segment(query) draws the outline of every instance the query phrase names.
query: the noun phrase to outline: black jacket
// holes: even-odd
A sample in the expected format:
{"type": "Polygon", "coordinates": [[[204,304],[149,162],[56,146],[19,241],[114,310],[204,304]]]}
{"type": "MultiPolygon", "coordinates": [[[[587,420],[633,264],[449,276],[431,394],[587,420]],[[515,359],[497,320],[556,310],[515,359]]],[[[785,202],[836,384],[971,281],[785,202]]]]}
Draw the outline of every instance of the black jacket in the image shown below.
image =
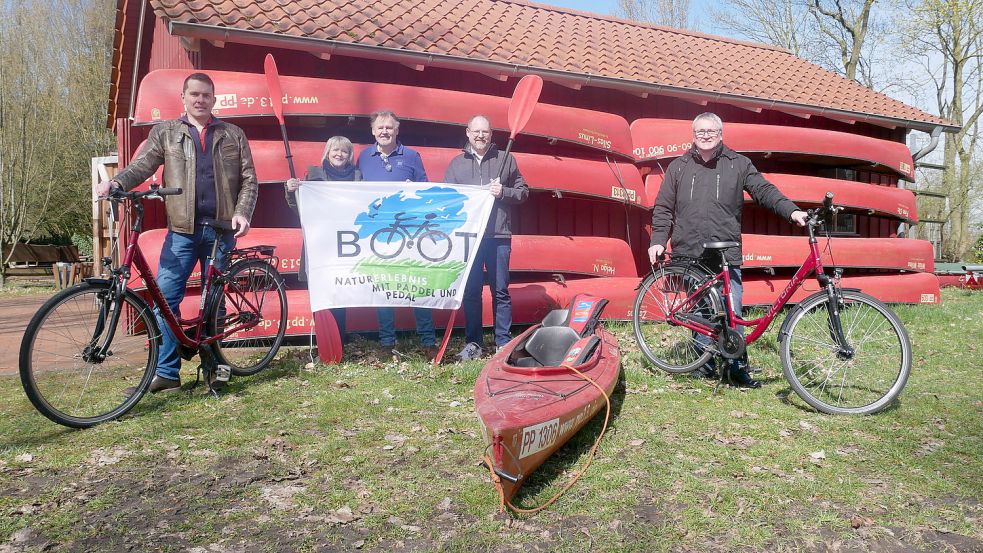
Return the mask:
{"type": "MultiPolygon", "coordinates": [[[[653,210],[652,236],[651,245],[666,245],[671,236],[673,253],[699,258],[703,253],[703,243],[713,241],[740,241],[743,194],[746,190],[756,202],[774,212],[787,221],[798,208],[759,173],[750,160],[721,144],[713,158],[705,163],[695,147],[669,164],[653,210]]],[[[731,265],[741,265],[742,257],[740,250],[728,250],[727,259],[731,265]]]]}
{"type": "Polygon", "coordinates": [[[451,184],[486,185],[493,179],[503,174],[501,181],[503,188],[502,197],[496,199],[489,222],[487,231],[495,238],[511,238],[511,221],[510,205],[524,202],[528,196],[528,188],[519,170],[515,158],[510,154],[506,160],[503,152],[499,151],[495,145],[491,145],[480,163],[468,143],[463,152],[451,161],[445,173],[444,182],[451,184]],[[504,172],[500,171],[505,162],[504,172]]]}

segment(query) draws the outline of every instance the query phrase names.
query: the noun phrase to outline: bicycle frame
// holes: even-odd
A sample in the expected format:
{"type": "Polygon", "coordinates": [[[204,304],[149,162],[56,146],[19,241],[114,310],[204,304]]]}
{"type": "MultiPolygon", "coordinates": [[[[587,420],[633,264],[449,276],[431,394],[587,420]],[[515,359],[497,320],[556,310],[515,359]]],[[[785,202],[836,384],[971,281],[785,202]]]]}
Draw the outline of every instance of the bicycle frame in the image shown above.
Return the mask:
{"type": "MultiPolygon", "coordinates": [[[[221,280],[223,273],[216,268],[214,263],[209,263],[201,278],[202,286],[198,315],[189,319],[179,318],[169,307],[147,261],[139,247],[139,240],[144,212],[142,204],[137,200],[131,200],[131,210],[136,212],[133,224],[130,229],[126,249],[120,266],[112,272],[117,297],[123,294],[131,277],[134,265],[139,276],[145,285],[150,297],[150,306],[158,308],[165,323],[182,346],[195,350],[223,339],[230,335],[253,327],[260,323],[259,319],[244,322],[213,336],[206,336],[204,331],[205,303],[214,285],[225,285],[221,280]],[[183,327],[193,327],[195,331],[193,336],[188,336],[183,327]]],[[[87,355],[97,358],[104,358],[115,332],[111,330],[99,348],[87,351],[87,355]]],[[[116,328],[121,309],[113,309],[111,329],[116,328]]],[[[259,311],[246,297],[240,297],[244,304],[254,311],[259,311]]],[[[210,259],[215,259],[219,238],[214,243],[210,259]]],[[[97,324],[97,331],[101,331],[102,324],[97,324]]],[[[93,336],[99,336],[100,332],[96,332],[93,336]]]]}
{"type": "MultiPolygon", "coordinates": [[[[763,316],[756,319],[746,320],[736,315],[733,308],[730,273],[726,258],[722,256],[722,271],[697,287],[683,303],[671,309],[668,316],[670,322],[716,340],[719,334],[716,328],[697,322],[678,319],[675,314],[680,311],[695,308],[694,298],[698,298],[710,287],[722,281],[723,297],[727,326],[735,330],[738,326],[755,327],[745,339],[745,343],[750,344],[759,338],[767,329],[778,313],[787,303],[807,278],[815,272],[816,278],[823,289],[832,294],[832,280],[825,273],[814,228],[818,220],[818,212],[810,211],[810,221],[808,227],[810,253],[785,288],[763,316]]],[[[831,314],[833,330],[843,351],[849,350],[840,327],[838,312],[831,314]]],[[[823,204],[826,210],[831,209],[831,205],[823,204]]],[[[833,197],[828,195],[827,202],[833,197]]]]}

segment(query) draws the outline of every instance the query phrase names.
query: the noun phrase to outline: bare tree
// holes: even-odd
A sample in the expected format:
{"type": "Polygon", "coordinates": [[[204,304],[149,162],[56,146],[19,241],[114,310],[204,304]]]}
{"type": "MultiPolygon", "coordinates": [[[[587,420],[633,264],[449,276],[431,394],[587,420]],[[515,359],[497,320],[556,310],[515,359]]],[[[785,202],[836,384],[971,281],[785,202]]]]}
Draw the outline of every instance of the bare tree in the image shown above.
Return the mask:
{"type": "Polygon", "coordinates": [[[876,0],[856,0],[852,1],[836,0],[810,0],[809,8],[814,18],[818,30],[826,39],[827,43],[833,46],[838,54],[838,63],[828,65],[834,67],[848,79],[857,80],[871,87],[873,82],[864,82],[864,75],[870,81],[872,77],[871,67],[866,62],[864,55],[867,38],[872,25],[872,9],[876,0]],[[867,65],[866,70],[862,68],[867,65]]]}
{"type": "MultiPolygon", "coordinates": [[[[111,2],[107,0],[58,0],[51,2],[36,0],[10,0],[0,3],[0,242],[7,246],[44,237],[68,237],[80,232],[87,235],[90,227],[89,159],[94,155],[105,153],[112,143],[111,136],[104,127],[112,33],[111,2]]],[[[6,248],[0,263],[0,287],[13,248],[6,248]]]]}
{"type": "Polygon", "coordinates": [[[983,0],[908,0],[904,29],[908,37],[907,52],[920,61],[934,89],[940,115],[961,127],[960,132],[945,134],[941,191],[949,195],[948,213],[943,213],[941,218],[949,221],[949,232],[943,243],[945,256],[951,259],[963,259],[971,250],[971,221],[975,200],[980,188],[974,169],[974,156],[979,145],[979,121],[983,108],[983,0]]]}
{"type": "Polygon", "coordinates": [[[778,0],[771,2],[764,0],[726,0],[721,8],[712,11],[715,26],[738,37],[774,45],[788,50],[793,54],[872,88],[892,88],[899,85],[891,76],[877,73],[883,47],[883,37],[888,36],[887,24],[874,8],[877,0],[778,0]]]}
{"type": "Polygon", "coordinates": [[[690,0],[619,0],[619,7],[620,15],[628,19],[649,22],[664,26],[679,28],[689,28],[691,24],[690,17],[690,0]]]}
{"type": "Polygon", "coordinates": [[[808,6],[800,0],[727,0],[725,9],[713,9],[711,13],[717,27],[739,37],[784,48],[797,56],[808,58],[815,47],[815,34],[810,25],[811,21],[808,6]]]}

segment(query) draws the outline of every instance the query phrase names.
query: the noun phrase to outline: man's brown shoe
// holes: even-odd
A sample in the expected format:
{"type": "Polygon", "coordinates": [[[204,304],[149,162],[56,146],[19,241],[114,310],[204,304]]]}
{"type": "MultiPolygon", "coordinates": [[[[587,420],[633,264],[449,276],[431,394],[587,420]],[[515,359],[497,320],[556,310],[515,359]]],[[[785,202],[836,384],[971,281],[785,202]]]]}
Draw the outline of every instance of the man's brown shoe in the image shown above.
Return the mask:
{"type": "MultiPolygon", "coordinates": [[[[181,385],[180,380],[174,380],[161,377],[155,375],[147,390],[149,393],[154,394],[161,392],[170,392],[179,391],[181,385]]],[[[126,397],[131,397],[136,391],[136,387],[128,387],[121,393],[126,397]]]]}

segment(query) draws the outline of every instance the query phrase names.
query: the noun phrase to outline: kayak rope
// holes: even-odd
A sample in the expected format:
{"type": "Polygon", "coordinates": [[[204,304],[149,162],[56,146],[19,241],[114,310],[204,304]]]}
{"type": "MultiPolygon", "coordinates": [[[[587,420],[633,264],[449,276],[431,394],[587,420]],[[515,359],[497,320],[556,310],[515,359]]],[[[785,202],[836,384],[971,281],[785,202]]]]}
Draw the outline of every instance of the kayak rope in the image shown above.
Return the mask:
{"type": "Polygon", "coordinates": [[[490,472],[492,480],[499,494],[499,512],[504,512],[507,506],[512,512],[530,514],[539,512],[553,504],[569,490],[583,475],[592,463],[596,452],[608,426],[611,410],[610,398],[606,391],[592,379],[572,366],[565,364],[559,365],[570,370],[600,391],[606,402],[606,410],[604,422],[601,431],[589,452],[587,459],[583,465],[571,478],[560,491],[541,505],[532,508],[526,509],[515,506],[510,500],[506,500],[500,477],[494,472],[494,464],[487,454],[487,447],[484,456],[484,461],[490,472]]]}

